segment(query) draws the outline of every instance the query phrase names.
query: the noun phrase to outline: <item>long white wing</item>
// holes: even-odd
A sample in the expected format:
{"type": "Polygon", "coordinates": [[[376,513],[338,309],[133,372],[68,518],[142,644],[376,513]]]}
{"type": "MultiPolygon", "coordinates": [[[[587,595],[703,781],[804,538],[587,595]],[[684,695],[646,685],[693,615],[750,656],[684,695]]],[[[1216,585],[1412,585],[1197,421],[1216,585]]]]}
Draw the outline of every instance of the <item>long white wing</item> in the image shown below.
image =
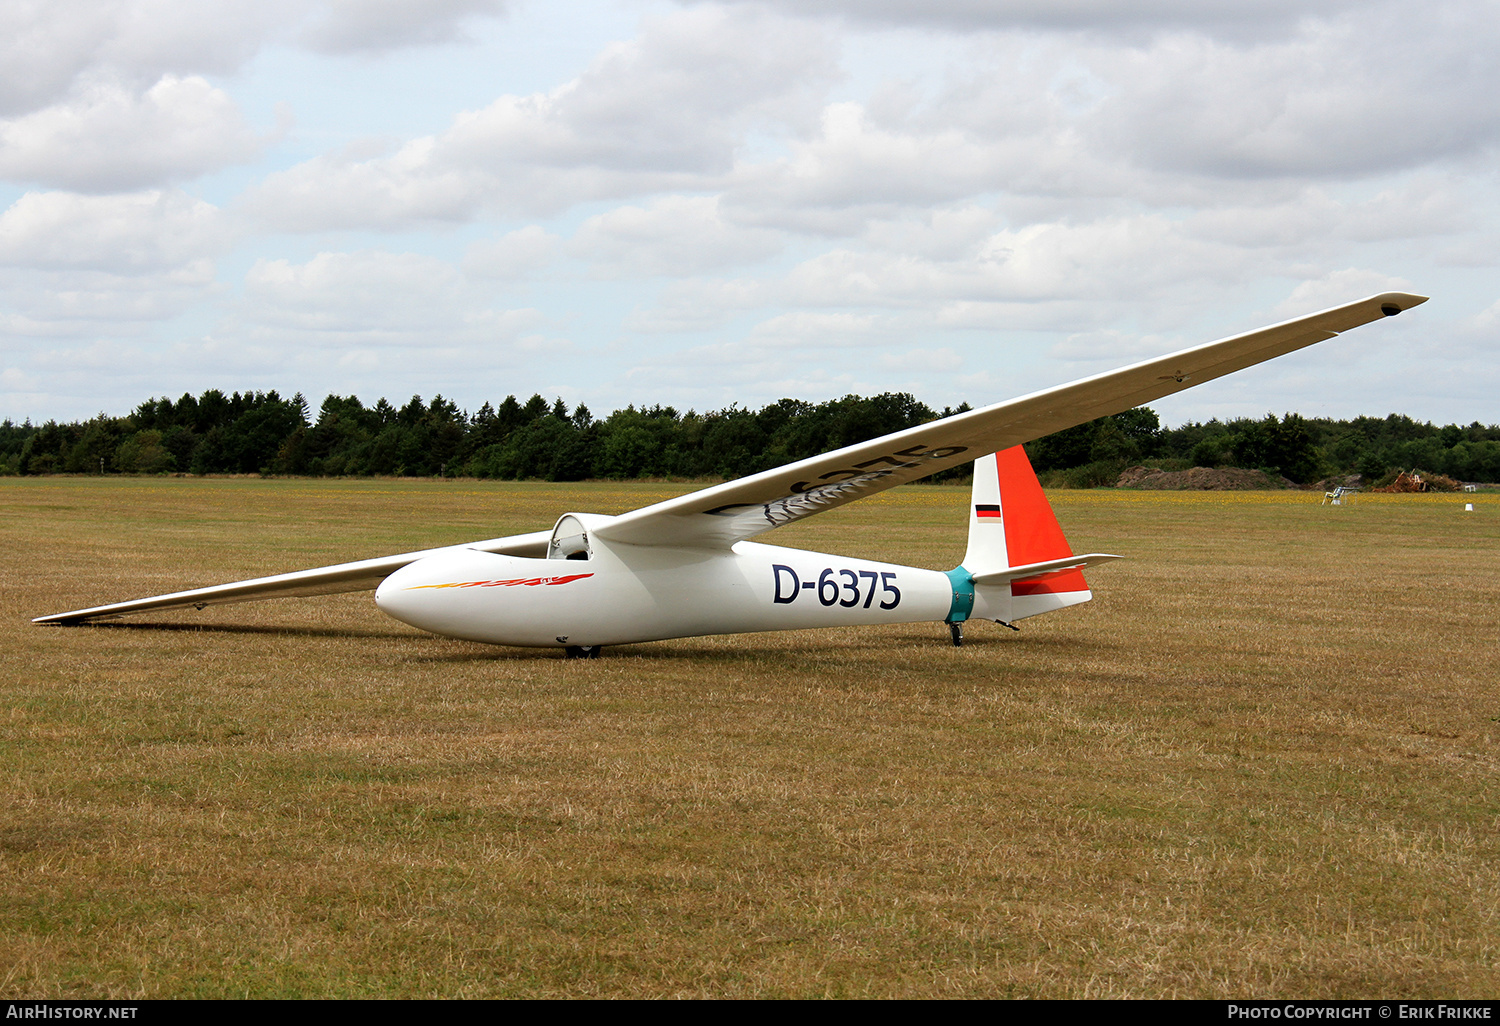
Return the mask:
{"type": "Polygon", "coordinates": [[[74,624],[135,613],[217,605],[273,598],[316,595],[373,590],[387,576],[417,559],[451,551],[473,550],[539,558],[545,554],[551,531],[543,531],[472,543],[410,552],[380,558],[351,562],[77,610],[35,618],[34,624],[74,624]]]}
{"type": "Polygon", "coordinates": [[[1398,293],[1387,293],[1073,382],[861,443],[630,512],[596,528],[596,539],[645,545],[723,546],[994,452],[1106,415],[1114,414],[1307,346],[1425,302],[1427,297],[1398,293]]]}

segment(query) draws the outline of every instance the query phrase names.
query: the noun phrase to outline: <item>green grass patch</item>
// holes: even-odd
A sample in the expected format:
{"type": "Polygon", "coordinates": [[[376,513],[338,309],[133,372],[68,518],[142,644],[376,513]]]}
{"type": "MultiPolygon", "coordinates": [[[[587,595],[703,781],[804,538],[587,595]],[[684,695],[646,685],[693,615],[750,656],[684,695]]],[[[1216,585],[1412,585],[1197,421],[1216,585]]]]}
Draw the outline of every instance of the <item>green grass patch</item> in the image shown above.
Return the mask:
{"type": "MultiPolygon", "coordinates": [[[[1320,507],[1308,493],[1055,492],[1052,498],[1075,549],[1130,557],[1090,574],[1095,602],[1008,630],[976,623],[956,650],[940,624],[691,639],[610,649],[596,662],[434,638],[385,619],[363,595],[230,606],[77,629],[36,628],[29,617],[104,601],[547,526],[564,510],[623,511],[686,489],[673,484],[553,485],[434,482],[57,478],[7,480],[0,501],[10,551],[0,601],[0,873],[0,991],[7,997],[1087,996],[1302,997],[1488,997],[1500,984],[1500,681],[1493,669],[1500,521],[1484,496],[1362,496],[1352,507],[1320,507]]],[[[963,553],[966,489],[907,486],[776,532],[773,541],[946,569],[963,553]]]]}

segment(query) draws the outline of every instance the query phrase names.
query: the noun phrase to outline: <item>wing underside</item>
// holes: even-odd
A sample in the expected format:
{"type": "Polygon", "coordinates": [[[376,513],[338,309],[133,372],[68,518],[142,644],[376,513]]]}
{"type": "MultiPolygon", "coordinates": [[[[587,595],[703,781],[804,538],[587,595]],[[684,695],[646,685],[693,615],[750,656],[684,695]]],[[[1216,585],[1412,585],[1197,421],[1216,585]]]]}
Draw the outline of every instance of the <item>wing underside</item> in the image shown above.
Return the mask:
{"type": "Polygon", "coordinates": [[[544,557],[551,531],[542,531],[467,544],[416,551],[178,592],[38,617],[33,623],[66,625],[117,617],[126,614],[220,605],[275,598],[310,596],[373,590],[390,574],[418,559],[449,552],[472,550],[532,557],[544,557]]]}

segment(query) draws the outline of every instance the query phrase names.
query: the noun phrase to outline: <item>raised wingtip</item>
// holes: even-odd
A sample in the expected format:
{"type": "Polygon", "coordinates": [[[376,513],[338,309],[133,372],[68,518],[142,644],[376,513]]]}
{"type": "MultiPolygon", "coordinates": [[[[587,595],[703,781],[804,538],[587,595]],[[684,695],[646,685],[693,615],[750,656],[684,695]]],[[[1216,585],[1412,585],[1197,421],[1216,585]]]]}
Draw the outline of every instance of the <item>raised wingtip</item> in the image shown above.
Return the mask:
{"type": "Polygon", "coordinates": [[[1373,298],[1380,304],[1381,312],[1387,316],[1394,316],[1406,310],[1426,302],[1429,297],[1407,293],[1392,292],[1379,295],[1373,298]]]}

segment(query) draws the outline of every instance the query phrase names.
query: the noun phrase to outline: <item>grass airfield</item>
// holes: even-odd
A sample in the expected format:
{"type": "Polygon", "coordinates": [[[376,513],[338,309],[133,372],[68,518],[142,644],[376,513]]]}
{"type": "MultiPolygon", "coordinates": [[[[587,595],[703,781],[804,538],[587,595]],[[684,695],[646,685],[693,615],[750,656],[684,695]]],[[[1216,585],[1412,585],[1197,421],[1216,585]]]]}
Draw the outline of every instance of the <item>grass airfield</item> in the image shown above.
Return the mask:
{"type": "MultiPolygon", "coordinates": [[[[608,649],[597,662],[438,639],[383,617],[363,594],[147,615],[93,628],[36,628],[35,615],[198,585],[546,527],[565,509],[622,512],[692,486],[220,479],[7,479],[0,483],[0,661],[0,997],[572,996],[1493,997],[1500,989],[1500,498],[1481,496],[1363,496],[1350,508],[1321,507],[1310,493],[1052,492],[1073,548],[1130,557],[1090,573],[1094,603],[1022,623],[1023,633],[971,623],[964,648],[951,648],[942,624],[696,639],[608,649]]],[[[946,569],[963,554],[967,488],[908,486],[775,532],[768,541],[946,569]]]]}

